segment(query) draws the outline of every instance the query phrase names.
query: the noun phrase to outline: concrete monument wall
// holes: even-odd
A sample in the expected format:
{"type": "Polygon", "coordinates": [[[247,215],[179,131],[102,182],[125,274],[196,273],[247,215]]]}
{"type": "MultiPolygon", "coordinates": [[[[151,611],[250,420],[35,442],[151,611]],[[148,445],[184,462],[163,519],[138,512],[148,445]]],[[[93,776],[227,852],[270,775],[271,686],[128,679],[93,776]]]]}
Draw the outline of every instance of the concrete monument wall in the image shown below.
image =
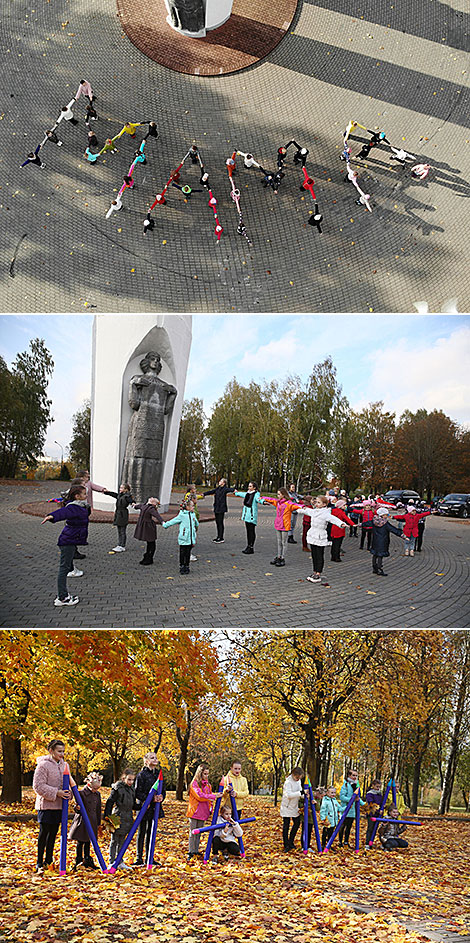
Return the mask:
{"type": "Polygon", "coordinates": [[[232,12],[233,0],[163,0],[168,12],[167,21],[170,26],[181,34],[196,38],[203,38],[208,30],[216,29],[228,20],[232,12]]]}
{"type": "MultiPolygon", "coordinates": [[[[170,498],[191,341],[192,315],[97,315],[94,320],[93,335],[91,436],[90,472],[92,481],[115,491],[119,489],[126,447],[129,423],[134,412],[129,402],[130,380],[143,373],[139,362],[151,351],[158,353],[161,359],[160,380],[177,389],[177,395],[170,411],[165,417],[161,482],[158,491],[153,493],[166,509],[170,498]]],[[[94,492],[94,506],[102,510],[112,510],[116,499],[94,492]]],[[[150,494],[139,496],[145,500],[150,494]]]]}

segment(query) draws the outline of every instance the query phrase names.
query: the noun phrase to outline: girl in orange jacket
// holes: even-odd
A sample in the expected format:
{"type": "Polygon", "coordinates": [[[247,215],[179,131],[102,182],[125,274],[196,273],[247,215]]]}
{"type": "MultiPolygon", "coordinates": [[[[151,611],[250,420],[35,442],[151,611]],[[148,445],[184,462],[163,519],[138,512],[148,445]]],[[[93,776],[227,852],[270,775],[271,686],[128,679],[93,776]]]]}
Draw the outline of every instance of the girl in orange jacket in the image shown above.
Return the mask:
{"type": "Polygon", "coordinates": [[[187,816],[190,820],[190,832],[189,836],[188,861],[190,861],[199,851],[200,834],[193,835],[194,829],[203,827],[210,815],[212,804],[218,797],[212,793],[212,789],[209,780],[209,769],[207,765],[201,764],[197,769],[194,777],[189,787],[189,799],[188,803],[187,816]]]}
{"type": "Polygon", "coordinates": [[[293,511],[301,509],[304,505],[292,501],[286,488],[280,488],[277,492],[277,499],[266,497],[260,498],[260,503],[271,504],[276,508],[276,515],[274,525],[277,537],[277,555],[271,563],[271,565],[278,566],[285,566],[285,550],[291,526],[291,519],[293,511]]]}

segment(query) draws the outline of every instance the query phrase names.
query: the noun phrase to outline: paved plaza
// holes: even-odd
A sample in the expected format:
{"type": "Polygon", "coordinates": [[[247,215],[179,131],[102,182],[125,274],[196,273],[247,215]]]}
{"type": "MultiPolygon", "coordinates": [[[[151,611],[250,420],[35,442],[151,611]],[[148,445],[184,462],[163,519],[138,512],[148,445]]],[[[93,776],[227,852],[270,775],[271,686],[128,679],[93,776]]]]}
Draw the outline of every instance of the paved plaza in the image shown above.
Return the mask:
{"type": "MultiPolygon", "coordinates": [[[[1,307],[4,312],[199,312],[407,312],[419,301],[438,312],[454,298],[460,311],[470,310],[470,270],[467,231],[470,189],[469,75],[470,77],[468,0],[416,0],[394,4],[386,0],[300,0],[291,29],[264,61],[236,74],[211,78],[172,72],[148,58],[131,44],[120,24],[115,0],[38,0],[31,7],[18,0],[2,0],[1,224],[1,307]],[[160,132],[159,141],[148,141],[148,164],[136,169],[136,191],[124,194],[124,211],[104,219],[141,138],[119,140],[119,152],[92,166],[82,158],[86,142],[83,99],[75,106],[79,125],[59,125],[63,148],[48,143],[43,151],[45,168],[19,166],[73,95],[81,78],[91,79],[97,98],[99,142],[117,133],[125,120],[156,119],[160,132]],[[307,224],[312,202],[300,193],[301,171],[290,162],[278,196],[262,187],[260,174],[239,167],[237,179],[245,223],[253,245],[236,233],[237,217],[224,164],[233,149],[251,150],[268,169],[274,169],[277,148],[292,137],[309,148],[309,166],[324,221],[322,234],[307,224]],[[371,195],[373,213],[355,205],[356,190],[345,179],[345,165],[339,160],[343,131],[351,118],[371,129],[385,129],[390,142],[433,166],[427,180],[413,180],[408,169],[390,162],[390,150],[377,148],[359,166],[361,186],[371,195]],[[217,245],[206,193],[194,194],[189,204],[173,189],[166,206],[155,211],[156,229],[144,237],[142,222],[153,199],[193,142],[199,144],[216,197],[224,234],[217,245]]],[[[190,166],[186,180],[198,187],[199,174],[190,166]]],[[[365,137],[351,139],[354,156],[365,137]]]]}
{"type": "Polygon", "coordinates": [[[159,530],[154,567],[139,567],[143,545],[132,537],[133,527],[128,527],[128,550],[123,554],[108,554],[116,541],[116,528],[107,524],[91,524],[83,577],[69,580],[70,590],[81,598],[75,608],[53,608],[59,555],[56,543],[62,525],[40,524],[40,519],[17,512],[20,503],[47,499],[57,495],[59,483],[46,482],[34,487],[0,487],[0,520],[2,528],[0,626],[16,628],[56,627],[93,628],[156,627],[346,627],[365,628],[388,627],[468,627],[470,623],[469,573],[470,569],[470,522],[434,516],[427,521],[422,552],[411,559],[403,556],[403,542],[391,535],[391,557],[386,562],[387,579],[372,576],[370,554],[359,548],[359,539],[345,537],[342,564],[330,563],[327,548],[324,576],[329,586],[308,583],[305,578],[311,571],[310,556],[301,549],[299,520],[297,528],[298,545],[288,545],[285,568],[279,569],[269,565],[275,554],[274,511],[261,506],[254,556],[243,556],[245,529],[240,519],[242,500],[230,497],[224,544],[214,545],[215,523],[201,523],[196,551],[198,558],[187,577],[179,575],[177,529],[159,530]]]}

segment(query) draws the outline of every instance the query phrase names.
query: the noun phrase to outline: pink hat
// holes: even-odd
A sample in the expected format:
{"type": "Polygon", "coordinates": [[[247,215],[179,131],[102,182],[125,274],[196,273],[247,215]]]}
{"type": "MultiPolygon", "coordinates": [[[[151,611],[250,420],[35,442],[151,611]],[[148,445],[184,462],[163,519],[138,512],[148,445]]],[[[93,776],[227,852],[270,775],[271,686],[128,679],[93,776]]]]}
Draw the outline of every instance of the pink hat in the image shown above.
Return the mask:
{"type": "Polygon", "coordinates": [[[382,506],[378,508],[376,512],[378,516],[385,516],[389,514],[389,512],[388,508],[382,506]]]}

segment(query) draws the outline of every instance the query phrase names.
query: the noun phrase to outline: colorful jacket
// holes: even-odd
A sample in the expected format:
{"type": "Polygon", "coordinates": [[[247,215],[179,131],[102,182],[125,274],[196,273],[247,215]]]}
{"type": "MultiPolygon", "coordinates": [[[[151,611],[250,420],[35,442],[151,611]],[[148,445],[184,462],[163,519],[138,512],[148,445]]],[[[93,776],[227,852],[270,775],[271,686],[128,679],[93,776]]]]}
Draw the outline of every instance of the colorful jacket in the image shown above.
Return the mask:
{"type": "Polygon", "coordinates": [[[63,788],[63,775],[65,768],[65,763],[63,759],[56,761],[49,753],[45,756],[38,758],[37,764],[33,779],[33,788],[36,793],[36,799],[35,808],[39,810],[62,809],[62,799],[57,796],[57,791],[63,788]]]}
{"type": "Polygon", "coordinates": [[[87,543],[89,514],[88,507],[74,501],[68,504],[63,508],[57,509],[50,514],[54,522],[62,521],[66,520],[66,525],[60,534],[57,542],[59,547],[71,545],[86,545],[87,543]]]}
{"type": "Polygon", "coordinates": [[[195,512],[182,509],[175,518],[163,523],[163,528],[165,529],[179,522],[178,545],[192,546],[196,543],[197,535],[197,529],[199,525],[195,512]]]}
{"type": "MultiPolygon", "coordinates": [[[[253,500],[251,504],[251,507],[244,504],[242,511],[242,520],[248,523],[252,523],[256,525],[258,520],[258,508],[261,500],[260,491],[253,492],[253,500]]],[[[246,495],[250,492],[240,491],[235,491],[235,496],[241,497],[245,499],[246,495]]]]}
{"type": "Polygon", "coordinates": [[[407,513],[398,516],[394,516],[394,520],[400,521],[404,521],[403,534],[407,537],[411,537],[418,538],[418,528],[419,520],[430,515],[431,511],[426,511],[421,513],[407,513]]]}
{"type": "Polygon", "coordinates": [[[259,499],[261,503],[270,504],[276,508],[276,515],[274,525],[275,529],[279,531],[285,531],[289,532],[291,529],[291,525],[292,511],[302,509],[304,505],[295,503],[289,500],[283,498],[277,499],[267,497],[263,497],[259,499]]]}
{"type": "Polygon", "coordinates": [[[230,805],[229,790],[230,784],[232,785],[235,792],[236,792],[235,803],[238,809],[243,807],[244,801],[249,795],[248,783],[246,777],[242,776],[235,776],[230,772],[224,776],[224,790],[222,804],[226,803],[230,805]]]}
{"type": "Polygon", "coordinates": [[[209,782],[200,786],[194,779],[189,786],[189,798],[187,812],[187,817],[197,819],[201,821],[206,821],[209,817],[212,806],[212,800],[209,798],[212,794],[212,789],[209,782]]]}

